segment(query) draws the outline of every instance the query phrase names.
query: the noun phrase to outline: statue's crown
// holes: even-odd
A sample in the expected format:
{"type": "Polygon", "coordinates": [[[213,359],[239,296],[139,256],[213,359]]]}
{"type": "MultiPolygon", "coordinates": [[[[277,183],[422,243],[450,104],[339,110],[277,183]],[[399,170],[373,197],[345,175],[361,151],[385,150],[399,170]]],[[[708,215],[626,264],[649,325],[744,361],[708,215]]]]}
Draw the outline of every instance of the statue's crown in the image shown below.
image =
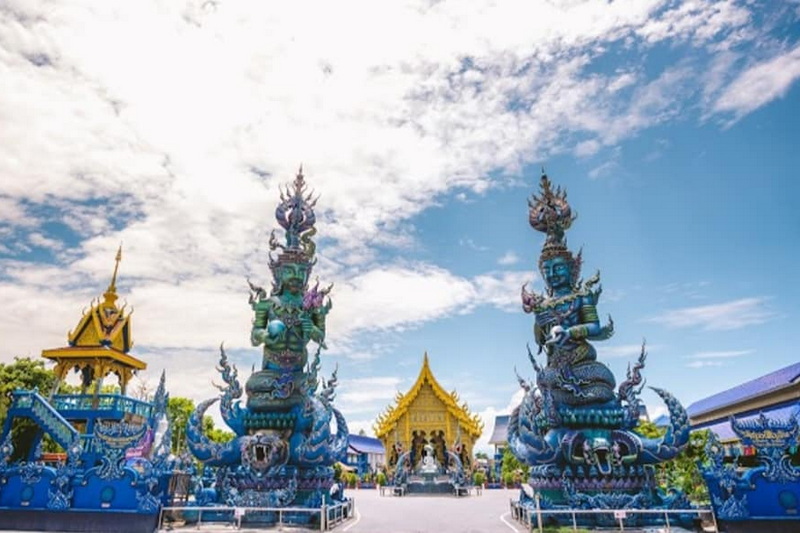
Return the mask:
{"type": "Polygon", "coordinates": [[[281,265],[291,263],[301,263],[314,264],[315,244],[310,238],[317,232],[314,227],[316,216],[313,209],[318,198],[313,198],[313,192],[307,194],[307,188],[301,166],[291,187],[287,186],[280,191],[280,202],[277,207],[275,213],[278,224],[284,229],[285,239],[285,244],[280,244],[272,231],[269,243],[271,251],[282,250],[276,258],[270,257],[270,268],[274,270],[281,265]]]}
{"type": "Polygon", "coordinates": [[[573,215],[567,199],[566,191],[559,186],[554,190],[548,177],[543,170],[540,180],[540,192],[538,197],[535,193],[528,201],[529,207],[529,223],[536,230],[546,234],[546,239],[542,251],[540,261],[554,256],[570,254],[566,245],[565,231],[569,228],[578,215],[573,215]]]}

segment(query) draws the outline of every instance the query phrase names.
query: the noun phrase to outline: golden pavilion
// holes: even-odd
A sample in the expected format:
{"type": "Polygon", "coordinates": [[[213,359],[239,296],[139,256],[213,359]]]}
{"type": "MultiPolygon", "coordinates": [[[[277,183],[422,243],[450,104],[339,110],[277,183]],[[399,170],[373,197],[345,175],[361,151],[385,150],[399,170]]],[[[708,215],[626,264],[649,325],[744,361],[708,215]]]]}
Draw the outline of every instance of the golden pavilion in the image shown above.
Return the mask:
{"type": "Polygon", "coordinates": [[[89,310],[84,312],[75,329],[68,333],[68,346],[43,350],[42,356],[55,362],[54,372],[57,377],[51,398],[72,368],[81,375],[81,393],[85,394],[89,385],[94,384],[94,397],[100,393],[103,379],[112,373],[118,377],[121,394],[125,394],[127,386],[135,373],[146,368],[147,364],[128,353],[134,344],[131,335],[131,313],[126,313],[125,306],[119,307],[117,301],[116,283],[121,255],[121,246],[115,258],[116,262],[111,281],[101,300],[94,300],[89,310]]]}
{"type": "Polygon", "coordinates": [[[394,468],[398,458],[404,451],[410,451],[412,456],[421,457],[421,449],[428,444],[435,449],[437,457],[445,457],[445,451],[450,451],[459,456],[465,468],[469,467],[475,442],[482,434],[483,424],[478,415],[470,412],[466,403],[460,401],[455,390],[448,393],[437,381],[430,368],[428,354],[425,353],[421,369],[415,383],[407,393],[397,393],[394,405],[389,406],[378,418],[373,428],[377,438],[381,440],[387,453],[387,465],[390,469],[394,468]]]}

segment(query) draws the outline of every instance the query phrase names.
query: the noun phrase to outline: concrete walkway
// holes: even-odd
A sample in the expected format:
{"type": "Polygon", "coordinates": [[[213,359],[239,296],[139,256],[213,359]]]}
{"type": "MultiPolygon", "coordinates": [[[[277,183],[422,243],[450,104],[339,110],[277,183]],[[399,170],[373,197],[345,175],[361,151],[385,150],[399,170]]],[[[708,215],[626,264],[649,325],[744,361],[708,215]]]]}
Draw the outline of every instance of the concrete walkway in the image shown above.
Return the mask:
{"type": "MultiPolygon", "coordinates": [[[[336,526],[332,531],[339,533],[526,533],[528,528],[511,518],[509,502],[518,499],[519,490],[496,489],[483,491],[482,495],[457,498],[451,495],[408,495],[403,497],[381,496],[377,490],[348,490],[347,495],[355,500],[355,517],[336,526]]],[[[171,533],[200,531],[206,533],[253,533],[266,530],[243,527],[240,531],[231,526],[209,524],[161,531],[171,533]]],[[[269,528],[270,531],[307,532],[312,530],[289,526],[269,528]]],[[[643,531],[650,533],[659,533],[666,530],[662,528],[649,528],[643,531]]],[[[644,530],[626,529],[626,533],[640,533],[644,530]]],[[[671,533],[685,532],[686,530],[673,527],[671,533]]],[[[620,530],[603,530],[608,532],[620,530]]]]}

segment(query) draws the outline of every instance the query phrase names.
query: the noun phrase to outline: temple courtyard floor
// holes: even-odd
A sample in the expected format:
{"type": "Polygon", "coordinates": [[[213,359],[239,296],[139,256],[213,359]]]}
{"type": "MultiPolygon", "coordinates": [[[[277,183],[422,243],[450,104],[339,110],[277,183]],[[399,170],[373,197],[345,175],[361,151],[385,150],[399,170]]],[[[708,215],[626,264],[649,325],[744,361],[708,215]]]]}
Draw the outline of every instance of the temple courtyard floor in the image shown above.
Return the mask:
{"type": "MultiPolygon", "coordinates": [[[[407,495],[403,497],[381,496],[377,490],[348,490],[347,495],[355,500],[355,517],[339,524],[332,531],[340,533],[521,533],[529,531],[524,525],[512,519],[510,509],[510,501],[518,499],[519,490],[484,490],[481,495],[473,495],[457,498],[450,495],[407,495]]],[[[245,527],[238,529],[232,526],[204,524],[171,529],[162,529],[159,533],[186,531],[201,531],[207,533],[252,533],[265,530],[245,527]]],[[[311,530],[294,526],[276,527],[268,529],[272,531],[306,532],[311,530]]],[[[624,528],[627,533],[642,532],[653,533],[667,531],[663,528],[649,528],[645,530],[624,528]]],[[[674,533],[684,532],[688,530],[673,527],[670,531],[674,533]]]]}

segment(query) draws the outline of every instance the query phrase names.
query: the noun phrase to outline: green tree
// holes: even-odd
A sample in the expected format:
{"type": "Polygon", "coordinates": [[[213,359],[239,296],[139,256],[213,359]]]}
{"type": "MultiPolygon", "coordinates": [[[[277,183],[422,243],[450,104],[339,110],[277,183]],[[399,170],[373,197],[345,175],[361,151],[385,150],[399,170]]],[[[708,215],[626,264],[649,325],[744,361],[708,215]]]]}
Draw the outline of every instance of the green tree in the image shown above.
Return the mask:
{"type": "Polygon", "coordinates": [[[513,454],[509,448],[506,448],[503,453],[501,468],[501,478],[505,481],[507,473],[511,475],[513,479],[527,479],[529,473],[530,467],[521,463],[513,454]]]}
{"type": "Polygon", "coordinates": [[[216,427],[211,416],[205,415],[203,419],[203,430],[207,437],[212,441],[220,443],[230,442],[236,435],[230,431],[216,427]]]}
{"type": "Polygon", "coordinates": [[[56,379],[52,370],[45,368],[44,360],[34,360],[28,357],[22,358],[16,356],[13,363],[4,364],[0,363],[0,422],[4,421],[11,403],[13,391],[20,389],[25,390],[38,389],[43,395],[48,396],[56,379]]]}
{"type": "Polygon", "coordinates": [[[185,446],[186,429],[189,419],[195,408],[194,401],[188,398],[182,397],[170,397],[167,404],[167,417],[169,421],[172,432],[172,442],[171,446],[172,452],[178,454],[182,452],[185,446]]]}
{"type": "MultiPolygon", "coordinates": [[[[0,424],[5,422],[12,400],[12,393],[17,389],[26,390],[38,389],[45,396],[49,394],[55,381],[55,377],[52,370],[45,368],[44,360],[34,360],[28,357],[23,358],[15,357],[14,362],[6,364],[0,363],[0,424]]],[[[14,450],[11,460],[15,461],[23,459],[29,454],[33,443],[40,431],[37,425],[30,419],[24,418],[15,420],[12,424],[11,433],[14,450]]],[[[56,451],[60,448],[46,435],[42,447],[47,451],[56,451]]]]}
{"type": "MultiPolygon", "coordinates": [[[[688,444],[674,459],[655,465],[655,472],[659,487],[663,490],[667,491],[674,488],[681,490],[693,503],[704,504],[709,502],[709,497],[706,485],[700,473],[697,463],[707,461],[705,450],[710,434],[709,430],[691,431],[688,444]]],[[[659,438],[665,434],[666,428],[660,428],[651,422],[642,422],[634,430],[646,438],[659,438]]]]}
{"type": "MultiPolygon", "coordinates": [[[[171,425],[172,435],[172,449],[173,453],[181,453],[185,448],[186,428],[187,430],[188,421],[195,409],[194,401],[188,398],[182,397],[170,397],[167,406],[167,416],[171,425]]],[[[222,443],[232,440],[235,436],[233,432],[215,427],[212,416],[204,415],[202,423],[203,433],[212,441],[222,443]]]]}

